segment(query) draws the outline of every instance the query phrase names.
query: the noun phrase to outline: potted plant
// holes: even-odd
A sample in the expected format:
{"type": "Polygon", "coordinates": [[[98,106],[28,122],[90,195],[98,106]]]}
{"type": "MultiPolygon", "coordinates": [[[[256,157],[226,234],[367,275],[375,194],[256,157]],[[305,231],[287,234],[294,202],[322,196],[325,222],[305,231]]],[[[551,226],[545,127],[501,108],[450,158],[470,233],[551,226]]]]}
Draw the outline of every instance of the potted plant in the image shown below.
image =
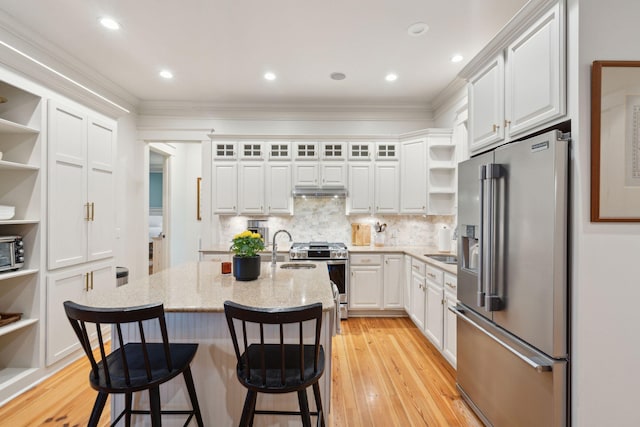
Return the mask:
{"type": "Polygon", "coordinates": [[[247,230],[237,234],[233,237],[231,249],[234,253],[233,262],[233,274],[237,281],[248,281],[257,279],[260,274],[260,257],[257,253],[265,248],[262,236],[258,233],[253,233],[247,230]]]}

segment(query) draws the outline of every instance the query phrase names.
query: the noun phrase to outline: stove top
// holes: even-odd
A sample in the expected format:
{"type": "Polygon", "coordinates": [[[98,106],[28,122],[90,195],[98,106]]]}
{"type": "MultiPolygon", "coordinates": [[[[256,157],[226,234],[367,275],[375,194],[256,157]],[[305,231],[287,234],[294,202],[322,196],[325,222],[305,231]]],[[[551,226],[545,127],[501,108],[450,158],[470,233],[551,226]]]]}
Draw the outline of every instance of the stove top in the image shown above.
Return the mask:
{"type": "Polygon", "coordinates": [[[290,251],[290,259],[344,259],[348,258],[348,253],[346,244],[338,242],[298,242],[292,244],[290,251]]]}

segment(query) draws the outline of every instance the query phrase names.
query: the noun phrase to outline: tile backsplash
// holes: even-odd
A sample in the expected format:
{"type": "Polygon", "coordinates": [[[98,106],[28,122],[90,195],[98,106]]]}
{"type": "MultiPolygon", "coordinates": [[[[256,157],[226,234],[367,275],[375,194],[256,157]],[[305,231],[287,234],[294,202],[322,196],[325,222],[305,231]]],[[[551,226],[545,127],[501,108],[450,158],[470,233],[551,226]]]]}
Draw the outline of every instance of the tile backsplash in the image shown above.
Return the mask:
{"type": "MultiPolygon", "coordinates": [[[[265,220],[270,232],[270,239],[277,230],[284,229],[290,232],[294,240],[302,242],[311,241],[325,241],[344,242],[351,246],[351,223],[368,223],[372,225],[372,233],[376,222],[387,223],[385,234],[385,246],[410,246],[437,245],[437,230],[443,226],[451,228],[455,226],[455,216],[386,215],[369,216],[365,215],[345,215],[345,199],[317,198],[294,198],[294,216],[249,217],[245,216],[220,216],[219,229],[219,243],[231,242],[232,236],[246,229],[248,219],[258,219],[265,220]]],[[[278,240],[287,238],[279,236],[278,240]]],[[[372,234],[371,242],[375,239],[372,234]]]]}

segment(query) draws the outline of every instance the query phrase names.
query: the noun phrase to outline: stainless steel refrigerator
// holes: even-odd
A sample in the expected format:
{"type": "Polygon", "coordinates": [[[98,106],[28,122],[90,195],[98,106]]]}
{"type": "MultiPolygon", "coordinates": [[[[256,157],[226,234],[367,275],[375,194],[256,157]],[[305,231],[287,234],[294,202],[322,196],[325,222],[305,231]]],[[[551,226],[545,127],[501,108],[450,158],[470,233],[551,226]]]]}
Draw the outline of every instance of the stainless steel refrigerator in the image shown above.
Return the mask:
{"type": "Polygon", "coordinates": [[[486,425],[497,426],[568,426],[569,328],[568,241],[569,161],[569,141],[558,131],[554,130],[522,141],[508,144],[459,164],[458,222],[459,226],[458,260],[458,298],[460,302],[453,310],[457,316],[457,385],[463,396],[486,425]]]}

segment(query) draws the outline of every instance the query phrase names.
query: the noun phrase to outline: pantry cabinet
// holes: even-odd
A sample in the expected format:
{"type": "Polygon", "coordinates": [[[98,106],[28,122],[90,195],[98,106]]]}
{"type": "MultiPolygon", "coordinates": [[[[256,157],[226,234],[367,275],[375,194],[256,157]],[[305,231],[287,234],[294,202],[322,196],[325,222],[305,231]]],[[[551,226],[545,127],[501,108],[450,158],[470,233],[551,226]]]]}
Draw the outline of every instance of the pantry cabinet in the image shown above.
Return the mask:
{"type": "MultiPolygon", "coordinates": [[[[80,348],[79,341],[66,317],[62,302],[69,300],[82,304],[86,302],[87,294],[91,292],[116,290],[115,269],[112,262],[103,262],[87,264],[77,268],[67,269],[50,274],[47,279],[46,365],[48,366],[66,357],[80,348]]],[[[109,334],[109,330],[105,328],[105,334],[109,334]]]]}
{"type": "Polygon", "coordinates": [[[542,127],[543,125],[563,116],[566,109],[565,58],[564,48],[565,34],[563,2],[559,2],[546,12],[508,44],[497,56],[487,61],[483,68],[469,78],[468,93],[469,97],[470,149],[472,154],[488,149],[542,127]]]}
{"type": "Polygon", "coordinates": [[[48,166],[48,212],[50,225],[48,229],[48,266],[50,270],[96,260],[112,257],[115,243],[115,191],[114,172],[116,141],[116,127],[114,121],[95,117],[82,109],[65,105],[51,100],[49,104],[48,166]]]}

